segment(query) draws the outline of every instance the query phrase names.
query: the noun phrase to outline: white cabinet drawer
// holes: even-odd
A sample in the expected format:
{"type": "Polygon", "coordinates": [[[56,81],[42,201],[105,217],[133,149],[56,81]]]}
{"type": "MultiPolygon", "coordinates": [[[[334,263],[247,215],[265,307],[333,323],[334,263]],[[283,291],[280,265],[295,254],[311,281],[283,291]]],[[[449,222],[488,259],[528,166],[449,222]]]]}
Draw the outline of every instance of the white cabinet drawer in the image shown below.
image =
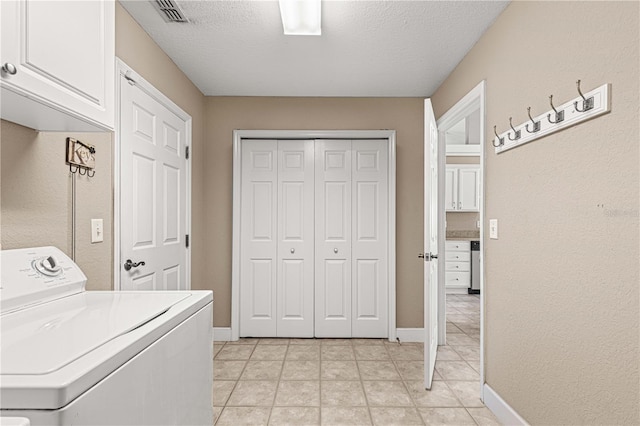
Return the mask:
{"type": "Polygon", "coordinates": [[[470,286],[470,272],[448,272],[448,270],[445,274],[445,286],[463,286],[467,287],[470,286]]]}
{"type": "Polygon", "coordinates": [[[445,249],[447,252],[450,251],[469,251],[470,249],[470,241],[446,241],[445,244],[445,249]]]}
{"type": "Polygon", "coordinates": [[[465,252],[451,252],[447,251],[445,254],[445,261],[450,262],[470,262],[470,253],[469,251],[465,252]]]}
{"type": "Polygon", "coordinates": [[[457,271],[463,271],[467,272],[470,271],[470,262],[452,262],[449,261],[445,262],[445,271],[449,272],[450,271],[456,272],[457,271]]]}

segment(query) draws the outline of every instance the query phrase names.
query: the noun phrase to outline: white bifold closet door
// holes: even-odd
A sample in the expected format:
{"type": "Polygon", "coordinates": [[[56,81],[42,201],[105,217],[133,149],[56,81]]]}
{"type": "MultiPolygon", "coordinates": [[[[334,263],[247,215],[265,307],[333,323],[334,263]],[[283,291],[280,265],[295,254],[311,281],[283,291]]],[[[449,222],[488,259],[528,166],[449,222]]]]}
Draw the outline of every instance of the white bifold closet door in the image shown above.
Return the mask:
{"type": "Polygon", "coordinates": [[[313,140],[298,141],[288,140],[244,140],[242,149],[241,272],[240,298],[241,302],[241,335],[261,337],[314,337],[313,310],[314,253],[313,181],[314,165],[313,140]]]}
{"type": "Polygon", "coordinates": [[[383,140],[242,140],[240,251],[240,336],[270,337],[388,337],[388,142],[383,140]]]}
{"type": "Polygon", "coordinates": [[[316,234],[315,333],[317,337],[388,337],[388,146],[385,140],[316,140],[315,146],[316,160],[315,184],[316,190],[316,234]]]}
{"type": "Polygon", "coordinates": [[[276,329],[278,337],[314,337],[314,293],[313,289],[314,275],[314,149],[313,140],[298,141],[292,140],[279,140],[278,145],[278,213],[277,284],[276,329]]]}

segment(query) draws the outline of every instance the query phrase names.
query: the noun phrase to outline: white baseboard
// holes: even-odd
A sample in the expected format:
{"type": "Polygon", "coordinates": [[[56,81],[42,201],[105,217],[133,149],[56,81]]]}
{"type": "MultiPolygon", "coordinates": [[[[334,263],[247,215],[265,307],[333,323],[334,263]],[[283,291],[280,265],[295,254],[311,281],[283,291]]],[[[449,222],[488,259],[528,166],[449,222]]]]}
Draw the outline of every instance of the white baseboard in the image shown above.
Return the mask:
{"type": "Polygon", "coordinates": [[[499,421],[504,425],[517,425],[528,426],[528,423],[505,401],[486,383],[484,385],[484,403],[486,407],[490,409],[499,421]]]}
{"type": "Polygon", "coordinates": [[[396,335],[400,342],[424,342],[424,328],[398,328],[396,331],[396,335]]]}
{"type": "Polygon", "coordinates": [[[231,339],[231,328],[229,327],[213,327],[213,340],[216,341],[230,341],[231,339]]]}
{"type": "MultiPolygon", "coordinates": [[[[424,328],[398,328],[396,331],[396,335],[400,342],[424,342],[424,328]]],[[[231,341],[231,327],[213,327],[213,341],[231,341]]]]}

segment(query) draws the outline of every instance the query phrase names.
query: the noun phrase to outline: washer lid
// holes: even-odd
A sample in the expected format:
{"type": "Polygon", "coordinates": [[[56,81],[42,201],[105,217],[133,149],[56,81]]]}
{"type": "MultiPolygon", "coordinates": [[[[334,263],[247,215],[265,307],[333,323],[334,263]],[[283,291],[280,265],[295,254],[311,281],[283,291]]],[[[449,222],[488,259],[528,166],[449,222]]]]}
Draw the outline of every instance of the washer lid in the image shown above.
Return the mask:
{"type": "Polygon", "coordinates": [[[85,292],[4,315],[1,322],[2,346],[2,355],[0,361],[0,375],[45,375],[60,369],[106,343],[133,330],[165,313],[169,308],[189,296],[188,292],[176,293],[104,293],[85,292]]]}

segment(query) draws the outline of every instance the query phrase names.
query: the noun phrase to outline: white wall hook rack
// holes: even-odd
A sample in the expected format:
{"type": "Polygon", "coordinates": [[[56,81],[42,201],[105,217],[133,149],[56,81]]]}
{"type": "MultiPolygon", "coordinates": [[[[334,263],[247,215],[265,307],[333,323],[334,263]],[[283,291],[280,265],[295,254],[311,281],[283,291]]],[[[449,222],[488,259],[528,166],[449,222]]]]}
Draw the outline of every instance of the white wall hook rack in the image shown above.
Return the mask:
{"type": "Polygon", "coordinates": [[[536,117],[532,117],[528,108],[529,121],[514,127],[510,122],[510,129],[498,135],[494,127],[494,132],[496,136],[492,141],[496,154],[506,151],[556,132],[610,112],[610,100],[611,84],[605,84],[587,93],[583,94],[580,89],[580,79],[577,83],[579,96],[557,107],[553,105],[553,97],[549,96],[552,109],[536,117]]]}

